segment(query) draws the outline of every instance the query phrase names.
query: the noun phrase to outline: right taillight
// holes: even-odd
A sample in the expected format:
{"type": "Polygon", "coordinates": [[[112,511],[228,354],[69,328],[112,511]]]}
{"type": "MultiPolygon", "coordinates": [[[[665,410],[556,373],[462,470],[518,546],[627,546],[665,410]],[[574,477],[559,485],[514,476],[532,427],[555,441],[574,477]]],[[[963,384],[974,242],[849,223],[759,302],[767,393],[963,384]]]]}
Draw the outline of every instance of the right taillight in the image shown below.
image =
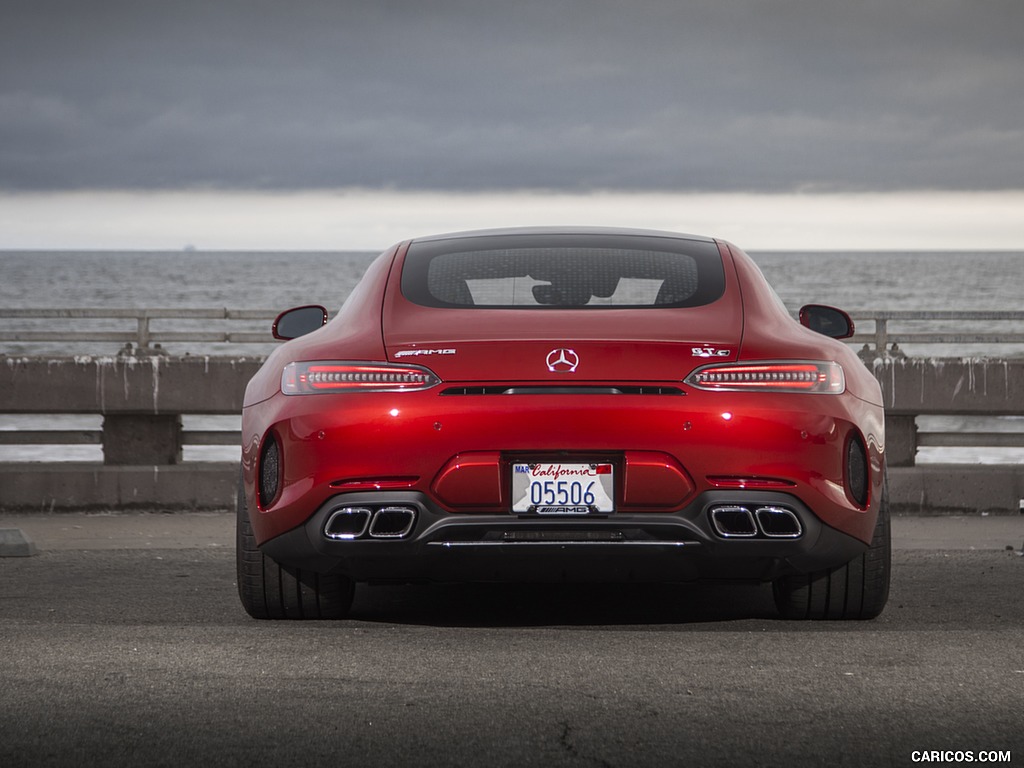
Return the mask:
{"type": "Polygon", "coordinates": [[[842,367],[834,361],[766,361],[754,363],[740,363],[711,365],[697,369],[685,379],[685,383],[696,388],[711,391],[742,391],[833,394],[840,394],[845,391],[845,378],[842,367]]]}

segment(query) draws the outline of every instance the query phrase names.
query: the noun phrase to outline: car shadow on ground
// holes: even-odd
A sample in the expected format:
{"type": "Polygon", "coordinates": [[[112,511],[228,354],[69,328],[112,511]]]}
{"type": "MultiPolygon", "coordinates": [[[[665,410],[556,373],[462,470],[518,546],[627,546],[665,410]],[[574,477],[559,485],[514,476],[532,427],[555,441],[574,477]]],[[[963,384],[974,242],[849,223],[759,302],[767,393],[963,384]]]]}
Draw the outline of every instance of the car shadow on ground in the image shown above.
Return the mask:
{"type": "Polygon", "coordinates": [[[769,585],[673,584],[544,584],[444,583],[440,584],[382,585],[360,585],[357,590],[350,619],[370,622],[455,627],[504,627],[672,625],[778,619],[769,585]]]}

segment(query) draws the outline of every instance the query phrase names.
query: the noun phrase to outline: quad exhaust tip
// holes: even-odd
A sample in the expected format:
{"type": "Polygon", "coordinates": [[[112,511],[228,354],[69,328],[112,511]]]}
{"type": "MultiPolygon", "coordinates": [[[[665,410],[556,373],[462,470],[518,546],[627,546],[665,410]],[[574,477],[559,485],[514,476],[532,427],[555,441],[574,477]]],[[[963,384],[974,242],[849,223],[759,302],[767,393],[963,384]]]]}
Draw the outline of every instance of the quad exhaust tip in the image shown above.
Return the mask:
{"type": "Polygon", "coordinates": [[[326,538],[334,540],[353,540],[365,537],[381,539],[403,538],[410,533],[415,523],[416,515],[416,508],[400,506],[387,506],[375,510],[367,507],[341,507],[333,510],[324,526],[324,534],[326,538]]]}
{"type": "Polygon", "coordinates": [[[385,507],[378,510],[374,515],[369,527],[369,534],[371,538],[400,538],[406,536],[411,530],[415,521],[415,509],[408,507],[385,507]]]}
{"type": "Polygon", "coordinates": [[[793,511],[784,507],[774,506],[763,506],[752,509],[738,505],[719,505],[711,508],[709,514],[715,533],[721,537],[726,539],[763,537],[768,538],[797,539],[803,535],[803,529],[799,519],[793,511]]]}
{"type": "Polygon", "coordinates": [[[716,533],[723,538],[749,538],[756,537],[758,532],[754,516],[748,508],[740,506],[718,506],[712,508],[710,512],[711,519],[716,533]]]}
{"type": "Polygon", "coordinates": [[[792,539],[799,538],[803,533],[802,527],[798,517],[789,509],[782,507],[767,506],[758,508],[755,512],[758,527],[764,535],[770,538],[788,538],[792,539]]]}
{"type": "Polygon", "coordinates": [[[343,507],[333,511],[325,525],[324,533],[327,538],[338,540],[349,540],[359,538],[367,532],[372,515],[371,509],[360,507],[343,507]]]}

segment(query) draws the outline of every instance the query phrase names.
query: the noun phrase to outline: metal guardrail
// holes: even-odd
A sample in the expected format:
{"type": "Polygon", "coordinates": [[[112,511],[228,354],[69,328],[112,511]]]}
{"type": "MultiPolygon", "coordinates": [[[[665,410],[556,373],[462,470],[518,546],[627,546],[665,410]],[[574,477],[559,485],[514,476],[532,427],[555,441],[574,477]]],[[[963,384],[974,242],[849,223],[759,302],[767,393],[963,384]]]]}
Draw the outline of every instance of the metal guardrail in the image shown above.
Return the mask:
{"type": "MultiPolygon", "coordinates": [[[[23,429],[15,431],[0,430],[0,445],[72,446],[89,445],[103,445],[103,429],[87,430],[66,430],[44,429],[34,430],[23,429]]],[[[241,442],[241,433],[237,430],[184,430],[179,434],[182,446],[239,446],[241,442]]]]}
{"type": "Polygon", "coordinates": [[[870,334],[860,332],[850,339],[850,343],[871,345],[875,353],[884,353],[893,344],[954,344],[958,345],[1011,344],[1024,344],[1024,332],[979,332],[971,333],[960,331],[949,332],[941,331],[892,331],[889,323],[951,322],[972,323],[977,322],[1024,323],[1024,311],[881,311],[872,310],[850,313],[857,327],[868,321],[874,324],[874,332],[870,334]]]}
{"type": "Polygon", "coordinates": [[[152,345],[171,342],[198,343],[273,343],[269,331],[240,331],[227,329],[211,331],[153,331],[151,325],[152,320],[212,320],[227,323],[233,321],[272,321],[279,313],[273,310],[260,310],[208,308],[153,308],[141,309],[119,308],[66,308],[62,309],[0,309],[0,318],[28,320],[58,319],[96,321],[134,321],[134,327],[115,331],[94,329],[45,331],[0,329],[0,342],[104,342],[131,343],[143,350],[150,349],[152,345]]]}
{"type": "Polygon", "coordinates": [[[1014,432],[969,432],[959,431],[953,432],[945,431],[925,432],[918,432],[917,447],[964,448],[1024,448],[1024,433],[1014,432]]]}
{"type": "MultiPolygon", "coordinates": [[[[0,343],[62,342],[66,343],[113,342],[134,345],[141,351],[169,343],[195,344],[226,343],[236,344],[273,343],[268,325],[279,313],[273,309],[161,308],[142,309],[120,308],[0,309],[0,320],[83,320],[90,324],[98,321],[130,323],[134,324],[117,330],[81,328],[50,330],[0,328],[0,343]],[[151,322],[204,321],[219,323],[223,326],[213,330],[154,330],[151,322]],[[253,330],[255,321],[268,322],[264,330],[253,330]],[[249,323],[249,329],[241,330],[240,323],[249,323]]],[[[867,323],[874,324],[870,332],[860,331],[848,341],[852,344],[867,345],[875,354],[886,354],[894,344],[999,345],[1024,345],[1024,332],[1006,328],[1017,323],[1024,329],[1024,311],[897,311],[863,310],[851,313],[856,325],[861,328],[867,323]],[[973,323],[999,323],[1005,330],[994,331],[935,330],[933,325],[944,322],[973,323]],[[905,330],[904,325],[932,324],[932,329],[905,330]],[[902,327],[894,330],[893,323],[902,327]]]]}

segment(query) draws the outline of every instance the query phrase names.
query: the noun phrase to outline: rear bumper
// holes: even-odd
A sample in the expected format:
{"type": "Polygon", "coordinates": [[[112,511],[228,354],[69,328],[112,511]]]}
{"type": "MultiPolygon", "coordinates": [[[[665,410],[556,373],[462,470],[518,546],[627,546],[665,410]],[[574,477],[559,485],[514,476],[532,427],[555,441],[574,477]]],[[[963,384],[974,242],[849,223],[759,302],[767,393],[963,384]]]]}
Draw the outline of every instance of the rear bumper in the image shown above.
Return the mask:
{"type": "Polygon", "coordinates": [[[583,581],[612,582],[635,581],[683,582],[699,580],[760,581],[842,565],[864,551],[866,544],[823,523],[795,495],[763,491],[707,491],[676,513],[618,514],[561,520],[508,514],[452,514],[435,507],[425,494],[409,491],[347,493],[331,497],[303,525],[265,542],[260,549],[282,564],[327,573],[344,574],[357,581],[388,582],[427,581],[509,581],[522,582],[583,581]],[[392,509],[397,507],[413,510],[414,522],[402,536],[371,537],[369,527],[354,538],[333,539],[325,535],[325,526],[338,509],[392,509]],[[712,510],[719,508],[783,509],[799,521],[799,536],[773,537],[758,525],[750,535],[727,537],[712,523],[712,510]]]}
{"type": "MultiPolygon", "coordinates": [[[[882,410],[847,396],[691,392],[684,396],[612,395],[440,395],[429,391],[358,396],[276,397],[243,413],[243,470],[255,537],[262,544],[306,524],[311,514],[339,495],[386,487],[422,493],[454,519],[461,515],[498,515],[510,508],[511,461],[554,456],[593,457],[616,464],[617,511],[691,516],[703,493],[729,488],[748,479],[772,480],[804,502],[819,520],[866,543],[871,539],[883,479],[882,410]],[[256,507],[255,488],[260,464],[260,450],[273,438],[280,446],[280,493],[256,507]],[[856,437],[867,448],[868,505],[859,506],[846,488],[847,446],[856,437]]],[[[424,502],[426,513],[438,508],[424,502]]]]}

